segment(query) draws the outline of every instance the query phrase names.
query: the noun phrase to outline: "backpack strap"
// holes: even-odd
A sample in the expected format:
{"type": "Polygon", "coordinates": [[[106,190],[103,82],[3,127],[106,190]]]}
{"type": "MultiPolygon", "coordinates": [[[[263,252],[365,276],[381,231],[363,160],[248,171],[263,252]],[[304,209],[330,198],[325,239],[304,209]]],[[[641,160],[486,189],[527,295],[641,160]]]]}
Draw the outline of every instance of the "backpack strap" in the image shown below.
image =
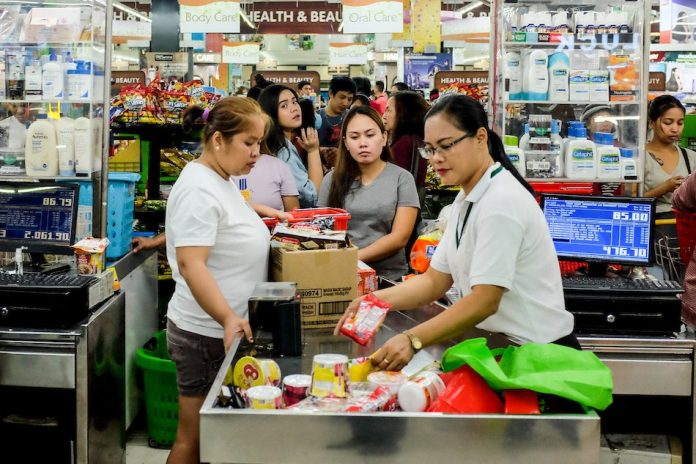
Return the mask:
{"type": "Polygon", "coordinates": [[[689,159],[685,148],[679,146],[679,148],[681,152],[685,162],[687,169],[688,174],[691,174],[691,168],[689,159]]]}

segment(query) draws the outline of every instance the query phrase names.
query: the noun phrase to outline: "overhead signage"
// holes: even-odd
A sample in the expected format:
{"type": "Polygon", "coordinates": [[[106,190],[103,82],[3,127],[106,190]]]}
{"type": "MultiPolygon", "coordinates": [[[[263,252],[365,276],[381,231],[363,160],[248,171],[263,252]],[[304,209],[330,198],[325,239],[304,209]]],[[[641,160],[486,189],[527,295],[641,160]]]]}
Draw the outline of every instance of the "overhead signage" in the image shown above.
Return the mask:
{"type": "Polygon", "coordinates": [[[438,71],[434,77],[434,87],[439,89],[452,84],[487,85],[489,80],[489,73],[486,71],[438,71]]]}
{"type": "Polygon", "coordinates": [[[294,1],[278,2],[258,1],[253,3],[243,5],[243,9],[246,19],[241,24],[241,33],[278,34],[340,34],[340,25],[342,20],[340,3],[330,3],[326,1],[294,1]]]}
{"type": "Polygon", "coordinates": [[[349,65],[359,65],[367,63],[367,44],[355,43],[330,43],[329,48],[329,53],[330,57],[329,62],[332,65],[348,64],[349,65]]]}
{"type": "Polygon", "coordinates": [[[319,94],[321,78],[319,73],[315,71],[264,71],[259,73],[255,73],[251,77],[251,82],[254,82],[256,74],[261,74],[265,79],[274,83],[288,86],[296,89],[299,82],[304,81],[309,81],[317,94],[319,94]]]}
{"type": "Polygon", "coordinates": [[[180,8],[180,33],[193,32],[205,32],[240,33],[240,0],[179,0],[180,8]]]}
{"type": "Polygon", "coordinates": [[[135,85],[139,84],[144,85],[146,84],[146,77],[144,71],[111,71],[111,95],[114,96],[118,94],[122,87],[129,85],[135,85]]]}
{"type": "Polygon", "coordinates": [[[112,42],[116,44],[128,43],[128,41],[150,41],[151,37],[151,22],[132,20],[114,20],[112,28],[112,42]]]}
{"type": "Polygon", "coordinates": [[[184,80],[184,76],[188,73],[189,61],[189,56],[187,52],[161,53],[147,52],[145,55],[148,68],[152,68],[160,73],[160,78],[163,79],[175,78],[178,80],[184,80]]]}
{"type": "Polygon", "coordinates": [[[197,64],[216,64],[221,62],[221,55],[218,53],[193,53],[193,62],[197,64]]]}
{"type": "Polygon", "coordinates": [[[349,34],[360,33],[402,33],[404,29],[404,13],[403,2],[399,0],[342,0],[343,10],[343,33],[349,34]]]}
{"type": "Polygon", "coordinates": [[[223,42],[222,47],[222,63],[241,64],[258,64],[260,60],[260,44],[251,42],[223,42]]]}

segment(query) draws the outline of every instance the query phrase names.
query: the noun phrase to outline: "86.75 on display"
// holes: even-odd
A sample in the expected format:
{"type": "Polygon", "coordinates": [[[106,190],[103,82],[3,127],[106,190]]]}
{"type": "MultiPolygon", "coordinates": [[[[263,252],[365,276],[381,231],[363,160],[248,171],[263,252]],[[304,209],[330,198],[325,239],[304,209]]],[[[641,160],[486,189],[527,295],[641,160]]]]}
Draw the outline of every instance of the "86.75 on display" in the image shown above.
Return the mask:
{"type": "Polygon", "coordinates": [[[24,239],[47,240],[70,241],[70,233],[57,232],[35,231],[26,231],[24,235],[24,239]]]}

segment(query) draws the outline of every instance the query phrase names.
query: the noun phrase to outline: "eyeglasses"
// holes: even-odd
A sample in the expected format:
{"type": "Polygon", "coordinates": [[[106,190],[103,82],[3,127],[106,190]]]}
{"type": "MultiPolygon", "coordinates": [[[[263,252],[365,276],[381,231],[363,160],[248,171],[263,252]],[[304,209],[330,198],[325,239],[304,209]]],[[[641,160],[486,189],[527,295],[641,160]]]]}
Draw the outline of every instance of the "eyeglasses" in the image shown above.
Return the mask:
{"type": "Polygon", "coordinates": [[[474,136],[471,134],[466,134],[449,143],[442,145],[438,147],[424,146],[419,147],[418,150],[419,153],[424,159],[429,160],[433,158],[436,153],[439,153],[443,155],[453,148],[457,144],[465,139],[474,136]]]}

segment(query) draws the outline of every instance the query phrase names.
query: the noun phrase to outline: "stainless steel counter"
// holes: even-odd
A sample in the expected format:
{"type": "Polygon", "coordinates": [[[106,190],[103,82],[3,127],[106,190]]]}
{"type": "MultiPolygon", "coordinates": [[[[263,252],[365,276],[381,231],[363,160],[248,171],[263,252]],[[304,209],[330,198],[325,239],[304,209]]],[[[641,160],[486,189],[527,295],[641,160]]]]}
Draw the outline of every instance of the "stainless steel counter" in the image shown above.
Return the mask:
{"type": "MultiPolygon", "coordinates": [[[[600,424],[597,414],[577,415],[570,414],[535,416],[476,415],[450,415],[430,413],[378,413],[372,414],[322,413],[316,414],[288,411],[235,410],[218,407],[217,398],[225,374],[239,355],[237,342],[230,351],[201,410],[201,461],[227,463],[341,463],[345,462],[370,463],[474,462],[481,463],[528,462],[537,464],[565,462],[582,463],[598,463],[600,424]]],[[[364,348],[342,337],[335,337],[325,332],[305,331],[303,357],[277,359],[284,375],[310,372],[313,355],[319,353],[344,353],[352,357],[369,355],[375,347],[364,348]]],[[[378,347],[391,336],[443,310],[442,306],[434,304],[417,310],[390,314],[375,343],[378,347]]],[[[509,345],[509,341],[498,336],[490,338],[490,346],[509,345]]],[[[427,350],[438,359],[446,346],[437,346],[427,350]]],[[[466,336],[486,335],[478,331],[466,336]]]]}

